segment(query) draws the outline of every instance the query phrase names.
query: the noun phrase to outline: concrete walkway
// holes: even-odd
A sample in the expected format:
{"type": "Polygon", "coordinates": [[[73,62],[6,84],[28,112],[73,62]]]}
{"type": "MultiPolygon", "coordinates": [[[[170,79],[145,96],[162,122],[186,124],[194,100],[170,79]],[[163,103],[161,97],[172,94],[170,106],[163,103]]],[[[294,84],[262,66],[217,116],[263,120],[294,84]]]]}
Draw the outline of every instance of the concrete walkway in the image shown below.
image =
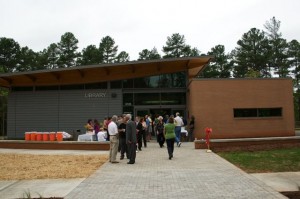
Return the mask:
{"type": "MultiPolygon", "coordinates": [[[[30,193],[32,197],[40,197],[91,198],[170,198],[178,198],[185,197],[186,199],[197,198],[286,198],[274,190],[281,191],[296,191],[300,186],[300,172],[271,173],[263,174],[247,174],[213,153],[208,153],[204,150],[194,150],[192,143],[183,143],[180,148],[175,147],[174,160],[168,160],[166,148],[160,149],[156,143],[148,143],[150,146],[137,154],[137,163],[134,165],[126,165],[127,160],[123,160],[118,164],[105,163],[99,170],[87,179],[82,178],[72,179],[55,179],[8,181],[0,181],[0,198],[21,198],[25,193],[30,193]]],[[[108,154],[107,151],[43,150],[0,149],[0,153],[39,154],[66,154],[73,155],[96,154],[108,154]]]]}
{"type": "Polygon", "coordinates": [[[105,198],[116,199],[123,198],[156,199],[167,198],[180,199],[184,198],[189,199],[214,198],[262,198],[267,199],[282,198],[286,198],[256,178],[247,174],[233,165],[213,153],[208,153],[204,150],[195,150],[192,143],[183,143],[180,148],[175,148],[173,159],[169,161],[166,148],[159,148],[156,143],[150,143],[148,148],[143,148],[143,151],[137,153],[136,164],[128,166],[126,158],[117,164],[106,163],[92,175],[81,183],[65,197],[70,199],[105,198]]]}

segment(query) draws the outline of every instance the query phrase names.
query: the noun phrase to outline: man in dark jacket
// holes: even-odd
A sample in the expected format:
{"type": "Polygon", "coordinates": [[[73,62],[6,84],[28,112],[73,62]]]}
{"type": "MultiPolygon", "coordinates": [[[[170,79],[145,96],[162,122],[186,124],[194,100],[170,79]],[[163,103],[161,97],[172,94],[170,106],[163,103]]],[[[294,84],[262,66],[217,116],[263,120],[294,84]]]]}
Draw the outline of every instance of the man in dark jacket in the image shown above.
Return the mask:
{"type": "Polygon", "coordinates": [[[135,122],[132,121],[131,118],[132,117],[131,114],[127,114],[125,117],[126,123],[126,141],[128,148],[128,154],[127,158],[129,158],[129,162],[126,164],[133,164],[135,163],[136,153],[136,141],[137,143],[136,134],[136,126],[135,122]]]}

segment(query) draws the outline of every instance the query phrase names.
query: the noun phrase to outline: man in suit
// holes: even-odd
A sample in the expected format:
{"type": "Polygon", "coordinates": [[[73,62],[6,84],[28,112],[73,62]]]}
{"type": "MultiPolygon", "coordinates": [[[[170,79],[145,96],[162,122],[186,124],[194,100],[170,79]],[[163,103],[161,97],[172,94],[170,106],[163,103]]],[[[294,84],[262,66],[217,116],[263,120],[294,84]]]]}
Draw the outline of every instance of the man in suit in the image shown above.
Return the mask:
{"type": "Polygon", "coordinates": [[[128,148],[128,154],[129,162],[126,164],[133,164],[135,163],[136,153],[136,144],[137,140],[136,135],[136,124],[130,119],[132,118],[131,114],[127,114],[125,117],[126,125],[126,141],[128,148]]]}

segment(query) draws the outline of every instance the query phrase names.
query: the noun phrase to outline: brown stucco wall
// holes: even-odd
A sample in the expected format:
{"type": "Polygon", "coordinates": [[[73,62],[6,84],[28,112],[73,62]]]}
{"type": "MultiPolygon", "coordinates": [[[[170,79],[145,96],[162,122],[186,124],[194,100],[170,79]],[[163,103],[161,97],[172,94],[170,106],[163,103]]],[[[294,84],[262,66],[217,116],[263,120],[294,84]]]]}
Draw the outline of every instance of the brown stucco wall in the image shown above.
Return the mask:
{"type": "Polygon", "coordinates": [[[189,116],[194,115],[196,119],[195,137],[198,139],[204,138],[204,131],[205,127],[211,127],[213,131],[210,138],[232,138],[255,137],[264,137],[291,136],[295,135],[294,126],[293,90],[292,79],[193,79],[189,85],[189,90],[187,94],[188,100],[188,106],[189,116]],[[233,108],[271,108],[282,107],[282,117],[272,118],[234,118],[233,113],[233,108]]]}

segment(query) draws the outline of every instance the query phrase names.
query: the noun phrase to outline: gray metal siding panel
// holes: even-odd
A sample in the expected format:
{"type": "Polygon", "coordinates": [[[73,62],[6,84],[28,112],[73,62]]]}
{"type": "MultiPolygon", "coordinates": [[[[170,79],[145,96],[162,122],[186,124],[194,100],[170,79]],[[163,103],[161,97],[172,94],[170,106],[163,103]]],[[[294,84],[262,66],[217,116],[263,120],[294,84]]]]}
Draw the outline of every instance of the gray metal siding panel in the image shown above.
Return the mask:
{"type": "Polygon", "coordinates": [[[72,131],[78,129],[84,132],[84,126],[88,119],[98,119],[100,123],[108,113],[108,101],[107,97],[91,97],[93,98],[86,97],[86,95],[96,93],[106,93],[106,90],[73,90],[71,91],[61,91],[60,94],[59,120],[60,121],[59,126],[60,130],[68,131],[72,131]]]}
{"type": "Polygon", "coordinates": [[[16,112],[16,123],[15,121],[16,129],[16,137],[20,138],[24,137],[24,132],[29,131],[56,131],[58,124],[58,91],[42,91],[38,92],[21,92],[17,94],[15,106],[16,112]]]}
{"type": "Polygon", "coordinates": [[[8,97],[7,114],[7,134],[8,138],[15,137],[16,137],[15,132],[16,134],[15,127],[15,104],[16,94],[15,96],[12,92],[8,97]]]}
{"type": "Polygon", "coordinates": [[[104,90],[72,90],[50,91],[20,92],[14,92],[9,94],[8,113],[8,136],[12,138],[23,138],[26,131],[63,131],[70,132],[79,129],[84,132],[84,126],[88,119],[97,119],[102,124],[104,117],[113,115],[114,114],[118,115],[122,113],[122,89],[114,89],[110,91],[104,90]],[[96,94],[98,93],[106,93],[105,97],[85,97],[91,94],[96,94]],[[116,93],[115,97],[112,97],[111,93],[116,93]]]}
{"type": "Polygon", "coordinates": [[[122,102],[123,104],[122,95],[122,90],[118,89],[111,89],[108,97],[109,101],[109,114],[107,114],[111,116],[114,115],[121,115],[123,113],[122,102]],[[115,97],[113,97],[114,95],[115,93],[115,97]]]}

